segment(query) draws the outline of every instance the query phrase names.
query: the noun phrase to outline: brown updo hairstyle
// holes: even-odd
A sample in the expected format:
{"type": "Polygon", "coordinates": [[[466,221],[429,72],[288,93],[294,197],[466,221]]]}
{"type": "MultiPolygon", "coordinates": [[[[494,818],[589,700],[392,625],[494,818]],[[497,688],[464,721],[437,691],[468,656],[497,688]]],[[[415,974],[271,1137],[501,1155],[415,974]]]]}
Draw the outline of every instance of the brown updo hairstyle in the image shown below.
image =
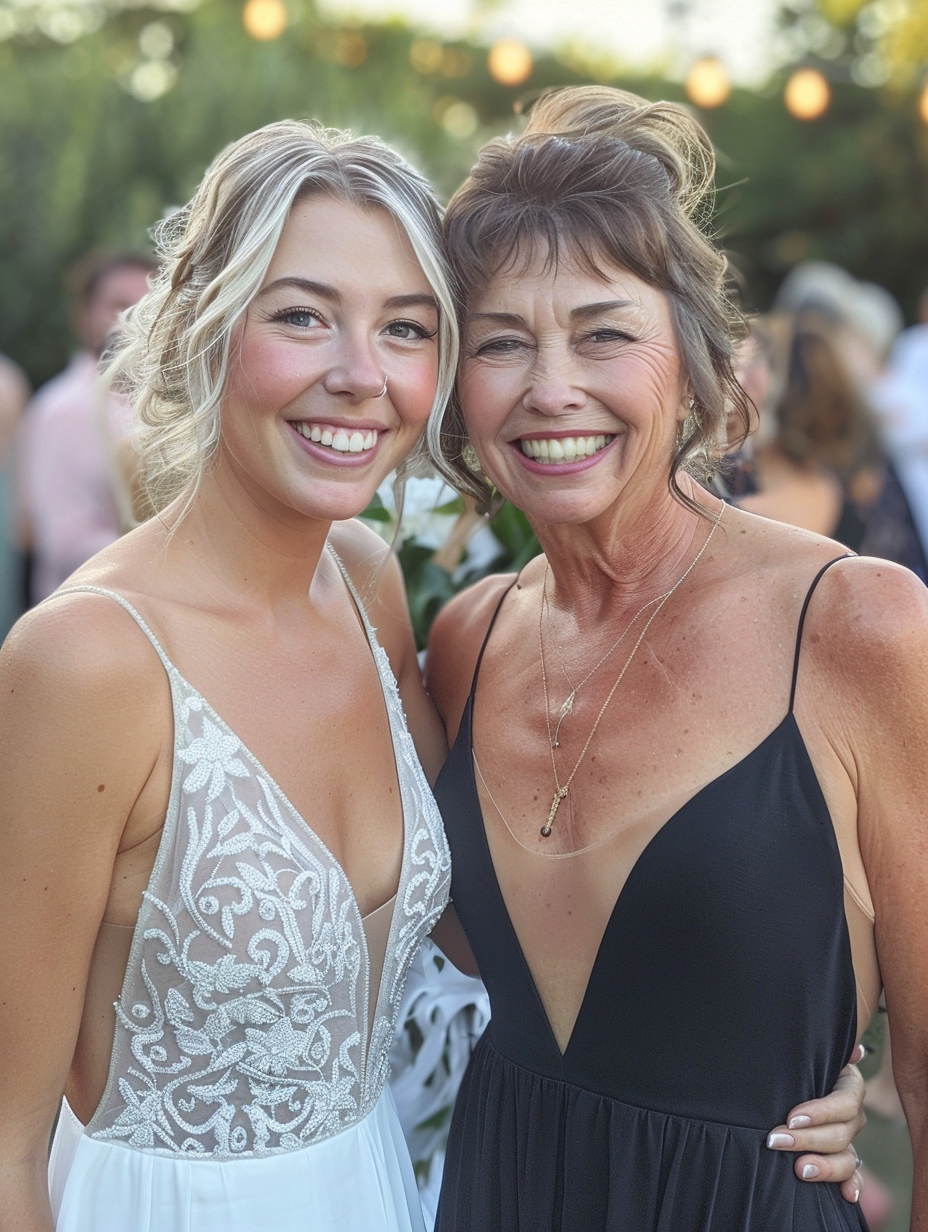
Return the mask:
{"type": "MultiPolygon", "coordinates": [[[[700,509],[680,488],[676,474],[683,469],[704,480],[715,466],[723,436],[727,449],[744,439],[751,427],[751,405],[732,372],[733,342],[745,334],[743,319],[728,294],[728,262],[707,234],[713,203],[714,154],[707,135],[683,107],[667,102],[650,102],[630,93],[601,85],[557,89],[542,96],[532,107],[524,133],[493,139],[481,149],[476,165],[449,203],[444,224],[449,257],[460,286],[463,312],[492,278],[501,273],[516,274],[541,253],[549,269],[565,258],[599,279],[605,265],[629,271],[668,296],[683,368],[692,388],[694,407],[686,421],[669,471],[670,490],[688,507],[700,509]]],[[[443,417],[428,434],[434,464],[450,482],[485,505],[495,494],[469,446],[459,401],[453,396],[443,417]]]]}

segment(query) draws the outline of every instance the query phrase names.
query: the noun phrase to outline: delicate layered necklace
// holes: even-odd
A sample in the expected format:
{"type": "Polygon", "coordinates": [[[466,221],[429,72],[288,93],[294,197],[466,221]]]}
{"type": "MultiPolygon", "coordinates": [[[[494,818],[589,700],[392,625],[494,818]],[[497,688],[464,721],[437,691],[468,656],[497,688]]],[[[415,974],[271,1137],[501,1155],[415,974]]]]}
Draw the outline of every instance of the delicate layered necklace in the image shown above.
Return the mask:
{"type": "Polygon", "coordinates": [[[548,566],[546,566],[539,617],[539,642],[546,723],[555,788],[547,820],[540,830],[541,837],[549,838],[560,805],[567,796],[572,783],[611,701],[649,629],[664,605],[690,574],[706,550],[720,522],[725,506],[722,502],[715,520],[704,542],[687,568],[670,589],[646,603],[637,611],[621,634],[595,665],[571,691],[559,710],[557,724],[552,733],[551,712],[548,690],[543,631],[543,617],[548,606],[547,595],[548,566]],[[625,637],[640,616],[655,603],[655,609],[648,618],[603,703],[571,772],[562,785],[558,773],[554,749],[559,748],[559,734],[561,725],[572,709],[578,691],[605,662],[625,637]]]}

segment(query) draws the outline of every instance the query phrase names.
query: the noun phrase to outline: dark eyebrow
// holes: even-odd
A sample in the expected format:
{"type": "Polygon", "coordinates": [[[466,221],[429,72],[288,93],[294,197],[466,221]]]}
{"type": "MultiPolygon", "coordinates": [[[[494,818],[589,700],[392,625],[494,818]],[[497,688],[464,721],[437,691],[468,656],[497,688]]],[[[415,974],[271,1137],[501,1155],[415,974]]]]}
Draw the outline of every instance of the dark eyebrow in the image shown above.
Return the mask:
{"type": "MultiPolygon", "coordinates": [[[[597,317],[612,311],[638,307],[637,301],[625,300],[610,300],[580,306],[570,311],[570,320],[584,320],[597,317]]],[[[500,312],[482,312],[470,314],[467,323],[488,322],[519,328],[526,328],[526,320],[518,314],[500,312]]]]}
{"type": "Polygon", "coordinates": [[[439,311],[439,306],[433,295],[422,293],[413,293],[390,297],[385,302],[385,307],[393,308],[410,307],[421,307],[430,308],[439,311]]]}
{"type": "Polygon", "coordinates": [[[622,310],[639,306],[636,301],[624,300],[610,300],[583,305],[572,310],[569,317],[573,320],[585,320],[597,317],[616,310],[622,310]]]}
{"type": "MultiPolygon", "coordinates": [[[[338,304],[342,302],[342,295],[334,286],[298,277],[283,277],[265,286],[258,294],[264,296],[283,288],[293,288],[338,304]]],[[[391,297],[386,300],[384,306],[388,308],[417,307],[430,308],[439,311],[438,303],[432,295],[421,293],[410,293],[391,297]]]]}
{"type": "Polygon", "coordinates": [[[289,287],[323,298],[336,303],[340,303],[342,298],[337,289],[329,285],[297,277],[282,277],[264,287],[258,292],[258,296],[264,296],[276,290],[289,287]]]}
{"type": "Polygon", "coordinates": [[[468,319],[468,324],[480,321],[492,322],[502,325],[508,325],[517,328],[525,328],[526,322],[524,318],[517,314],[505,313],[482,312],[478,313],[469,314],[468,319]]]}

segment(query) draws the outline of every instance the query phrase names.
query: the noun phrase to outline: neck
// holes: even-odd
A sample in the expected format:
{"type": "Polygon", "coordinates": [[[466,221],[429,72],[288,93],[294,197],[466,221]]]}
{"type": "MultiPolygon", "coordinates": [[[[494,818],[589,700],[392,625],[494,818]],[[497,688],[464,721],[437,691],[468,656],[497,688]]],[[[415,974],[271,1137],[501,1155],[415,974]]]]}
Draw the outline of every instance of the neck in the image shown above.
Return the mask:
{"type": "Polygon", "coordinates": [[[255,604],[265,612],[307,602],[332,522],[311,519],[281,505],[259,500],[229,467],[217,465],[205,473],[192,501],[182,496],[164,513],[163,522],[174,531],[168,544],[169,553],[184,560],[190,576],[190,585],[207,591],[213,601],[225,599],[236,604],[255,604]]]}
{"type": "Polygon", "coordinates": [[[684,490],[704,508],[708,517],[700,517],[667,493],[666,498],[639,508],[627,508],[596,521],[578,526],[533,524],[551,571],[548,596],[554,606],[574,618],[579,632],[653,599],[672,587],[689,567],[715,526],[720,503],[693,483],[683,483],[684,490]]]}

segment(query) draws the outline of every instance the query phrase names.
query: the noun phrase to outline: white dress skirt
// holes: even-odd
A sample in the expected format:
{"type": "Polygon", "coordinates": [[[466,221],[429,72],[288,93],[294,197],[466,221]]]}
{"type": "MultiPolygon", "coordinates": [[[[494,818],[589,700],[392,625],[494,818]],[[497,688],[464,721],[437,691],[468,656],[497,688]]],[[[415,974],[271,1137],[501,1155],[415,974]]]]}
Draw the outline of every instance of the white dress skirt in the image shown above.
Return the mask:
{"type": "Polygon", "coordinates": [[[90,1138],[65,1101],[49,1164],[49,1186],[56,1232],[229,1232],[230,1228],[265,1232],[424,1232],[423,1216],[411,1163],[390,1090],[385,1088],[370,1114],[346,1130],[319,1143],[268,1157],[226,1161],[167,1158],[90,1138]]]}

